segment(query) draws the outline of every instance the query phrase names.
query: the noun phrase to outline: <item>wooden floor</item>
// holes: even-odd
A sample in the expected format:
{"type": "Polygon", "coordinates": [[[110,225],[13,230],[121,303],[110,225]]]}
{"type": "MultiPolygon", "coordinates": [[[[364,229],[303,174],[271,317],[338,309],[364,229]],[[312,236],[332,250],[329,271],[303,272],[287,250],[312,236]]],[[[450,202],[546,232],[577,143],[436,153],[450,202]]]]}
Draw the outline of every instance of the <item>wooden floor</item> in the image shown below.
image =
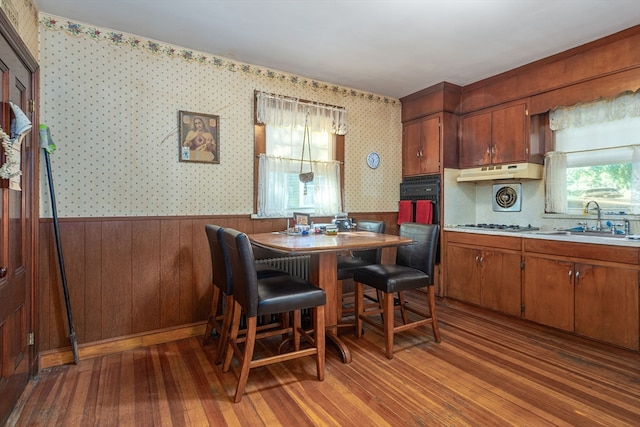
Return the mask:
{"type": "Polygon", "coordinates": [[[342,364],[333,349],[328,349],[325,381],[317,382],[313,358],[305,358],[251,371],[245,395],[239,404],[231,403],[236,383],[237,364],[228,374],[212,363],[216,343],[203,347],[200,340],[194,338],[80,362],[79,364],[45,370],[28,390],[19,415],[14,414],[10,425],[25,426],[128,426],[215,426],[232,425],[255,426],[385,426],[487,426],[502,425],[525,426],[640,426],[640,355],[556,332],[525,322],[458,305],[439,303],[438,310],[443,343],[435,344],[429,327],[406,332],[396,337],[394,360],[384,358],[382,336],[365,325],[365,336],[359,340],[349,333],[343,336],[352,350],[353,364],[342,364]]]}

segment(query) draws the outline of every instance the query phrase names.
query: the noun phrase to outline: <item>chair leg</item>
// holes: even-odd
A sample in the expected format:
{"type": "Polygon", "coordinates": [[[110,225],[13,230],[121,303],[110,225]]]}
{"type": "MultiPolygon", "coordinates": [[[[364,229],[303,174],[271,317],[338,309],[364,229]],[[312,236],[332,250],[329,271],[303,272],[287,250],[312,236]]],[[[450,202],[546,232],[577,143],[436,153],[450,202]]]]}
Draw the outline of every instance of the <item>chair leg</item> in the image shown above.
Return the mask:
{"type": "Polygon", "coordinates": [[[394,325],[394,293],[384,293],[383,302],[383,312],[384,330],[385,342],[386,356],[389,360],[393,358],[394,325]]]}
{"type": "Polygon", "coordinates": [[[301,320],[301,310],[294,310],[293,313],[293,328],[292,326],[293,333],[294,351],[300,351],[301,334],[300,336],[301,320]]]}
{"type": "Polygon", "coordinates": [[[228,372],[230,368],[231,363],[234,353],[234,349],[237,348],[237,342],[242,314],[242,309],[240,305],[235,301],[234,301],[232,309],[232,321],[230,334],[227,343],[225,352],[225,356],[223,366],[223,372],[228,372]]]}
{"type": "Polygon", "coordinates": [[[405,325],[409,323],[406,310],[405,307],[405,295],[404,291],[400,291],[399,293],[398,291],[398,296],[402,318],[405,325]]]}
{"type": "Polygon", "coordinates": [[[361,318],[363,314],[364,310],[364,285],[359,282],[354,282],[355,292],[355,320],[356,336],[361,339],[362,335],[363,322],[361,318]]]}
{"type": "Polygon", "coordinates": [[[434,335],[436,342],[441,343],[441,338],[437,318],[436,310],[435,297],[435,291],[434,286],[428,286],[428,303],[431,316],[432,320],[432,327],[434,335]]]}
{"type": "Polygon", "coordinates": [[[240,402],[246,385],[251,367],[251,363],[255,345],[257,325],[257,317],[247,317],[247,327],[246,340],[244,344],[244,349],[241,361],[241,366],[234,401],[236,403],[240,402]]]}
{"type": "Polygon", "coordinates": [[[231,328],[233,313],[233,305],[234,303],[233,296],[229,295],[225,295],[225,305],[223,322],[215,362],[216,365],[221,364],[223,361],[229,338],[229,333],[231,328]]]}
{"type": "Polygon", "coordinates": [[[325,361],[325,351],[326,347],[325,340],[325,306],[318,306],[313,310],[314,316],[315,345],[317,350],[316,358],[317,372],[317,377],[319,381],[324,381],[325,361]]]}
{"type": "Polygon", "coordinates": [[[221,291],[217,286],[213,286],[213,292],[211,305],[209,317],[205,332],[203,341],[203,345],[207,345],[210,343],[212,331],[217,328],[218,307],[220,299],[221,291]]]}

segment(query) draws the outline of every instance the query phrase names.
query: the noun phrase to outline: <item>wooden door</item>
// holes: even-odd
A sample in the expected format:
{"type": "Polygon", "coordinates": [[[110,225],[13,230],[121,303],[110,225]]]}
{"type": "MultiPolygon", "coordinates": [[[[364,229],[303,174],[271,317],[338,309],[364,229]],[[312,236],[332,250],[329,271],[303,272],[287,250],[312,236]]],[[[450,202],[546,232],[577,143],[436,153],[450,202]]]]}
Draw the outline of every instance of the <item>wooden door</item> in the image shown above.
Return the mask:
{"type": "Polygon", "coordinates": [[[446,259],[447,271],[446,295],[451,298],[470,303],[480,305],[481,301],[480,284],[480,256],[481,254],[479,250],[449,244],[447,247],[447,255],[446,259]]]}
{"type": "Polygon", "coordinates": [[[409,124],[405,124],[403,128],[403,148],[402,152],[403,158],[402,166],[403,170],[403,176],[411,176],[420,175],[421,171],[420,158],[422,131],[422,126],[421,122],[414,122],[409,124]]]}
{"type": "Polygon", "coordinates": [[[497,164],[517,162],[521,162],[526,160],[526,104],[519,104],[493,111],[492,115],[491,146],[491,160],[493,164],[497,164]]]}
{"type": "Polygon", "coordinates": [[[634,350],[639,350],[639,339],[638,270],[583,264],[576,264],[575,293],[575,332],[579,334],[634,350]]]}
{"type": "Polygon", "coordinates": [[[464,117],[462,121],[462,140],[460,146],[460,168],[473,167],[491,164],[491,129],[492,117],[490,112],[471,115],[464,117]]]}
{"type": "MultiPolygon", "coordinates": [[[[38,152],[33,149],[33,132],[38,130],[35,124],[32,130],[23,141],[21,145],[21,191],[8,188],[8,180],[0,180],[0,397],[0,425],[5,422],[26,385],[33,365],[34,352],[29,352],[28,336],[32,329],[32,320],[33,261],[32,257],[33,237],[33,216],[39,214],[33,207],[33,197],[37,197],[37,191],[34,191],[34,170],[35,162],[32,156],[38,152]]],[[[5,26],[0,37],[0,75],[3,82],[0,89],[1,113],[0,124],[8,135],[10,131],[10,124],[14,117],[7,101],[11,101],[22,109],[33,123],[33,118],[29,108],[32,97],[32,74],[14,48],[16,41],[4,36],[7,30],[5,26]]],[[[4,152],[0,161],[4,162],[4,152]]],[[[3,21],[1,27],[8,23],[3,21]]]]}
{"type": "Polygon", "coordinates": [[[481,292],[482,306],[488,308],[498,311],[516,316],[520,316],[521,300],[521,258],[520,254],[492,251],[482,251],[482,285],[481,292]]]}
{"type": "Polygon", "coordinates": [[[570,262],[528,256],[524,258],[525,263],[523,288],[524,318],[542,324],[573,332],[574,326],[574,264],[570,262]]]}

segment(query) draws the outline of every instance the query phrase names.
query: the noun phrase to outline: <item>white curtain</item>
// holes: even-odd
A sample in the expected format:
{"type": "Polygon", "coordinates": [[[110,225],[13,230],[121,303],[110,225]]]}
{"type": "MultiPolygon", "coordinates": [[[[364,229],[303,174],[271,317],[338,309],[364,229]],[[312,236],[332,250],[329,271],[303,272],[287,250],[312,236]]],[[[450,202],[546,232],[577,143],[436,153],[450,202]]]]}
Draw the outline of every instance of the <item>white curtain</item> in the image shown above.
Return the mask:
{"type": "Polygon", "coordinates": [[[303,127],[308,115],[310,128],[317,131],[322,131],[332,133],[339,135],[345,135],[347,131],[346,109],[316,103],[301,101],[296,98],[288,97],[260,92],[256,93],[256,114],[257,122],[261,124],[267,124],[281,127],[298,126],[303,127]]]}
{"type": "Polygon", "coordinates": [[[637,202],[633,204],[632,213],[635,214],[640,214],[640,145],[633,146],[632,163],[631,192],[631,200],[637,202]]]}
{"type": "MultiPolygon", "coordinates": [[[[300,211],[300,208],[290,208],[288,187],[290,174],[299,174],[300,160],[288,159],[260,154],[259,159],[258,217],[290,217],[294,211],[300,211]]],[[[340,162],[332,161],[330,162],[313,162],[314,180],[307,184],[308,191],[313,191],[314,209],[312,214],[316,216],[331,216],[341,211],[340,180],[340,162]]]]}
{"type": "Polygon", "coordinates": [[[555,131],[571,128],[578,128],[597,123],[605,123],[619,120],[630,117],[636,117],[640,116],[640,91],[633,93],[627,92],[614,98],[596,101],[588,103],[582,103],[567,107],[561,107],[552,111],[550,115],[550,128],[555,131]]]}
{"type": "Polygon", "coordinates": [[[561,152],[548,152],[545,156],[544,172],[545,174],[545,212],[552,213],[567,213],[567,197],[566,188],[567,184],[566,163],[566,154],[561,152]]]}

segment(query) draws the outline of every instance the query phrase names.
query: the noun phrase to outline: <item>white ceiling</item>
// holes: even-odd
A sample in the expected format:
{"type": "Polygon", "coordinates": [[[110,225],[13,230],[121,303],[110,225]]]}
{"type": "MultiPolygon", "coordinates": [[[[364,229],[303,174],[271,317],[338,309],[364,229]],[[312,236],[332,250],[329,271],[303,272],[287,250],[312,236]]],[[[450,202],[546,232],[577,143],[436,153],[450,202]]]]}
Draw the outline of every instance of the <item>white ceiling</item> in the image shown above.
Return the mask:
{"type": "Polygon", "coordinates": [[[267,68],[394,98],[402,97],[442,81],[465,85],[640,24],[640,0],[34,0],[39,11],[99,27],[103,27],[267,68]]]}

